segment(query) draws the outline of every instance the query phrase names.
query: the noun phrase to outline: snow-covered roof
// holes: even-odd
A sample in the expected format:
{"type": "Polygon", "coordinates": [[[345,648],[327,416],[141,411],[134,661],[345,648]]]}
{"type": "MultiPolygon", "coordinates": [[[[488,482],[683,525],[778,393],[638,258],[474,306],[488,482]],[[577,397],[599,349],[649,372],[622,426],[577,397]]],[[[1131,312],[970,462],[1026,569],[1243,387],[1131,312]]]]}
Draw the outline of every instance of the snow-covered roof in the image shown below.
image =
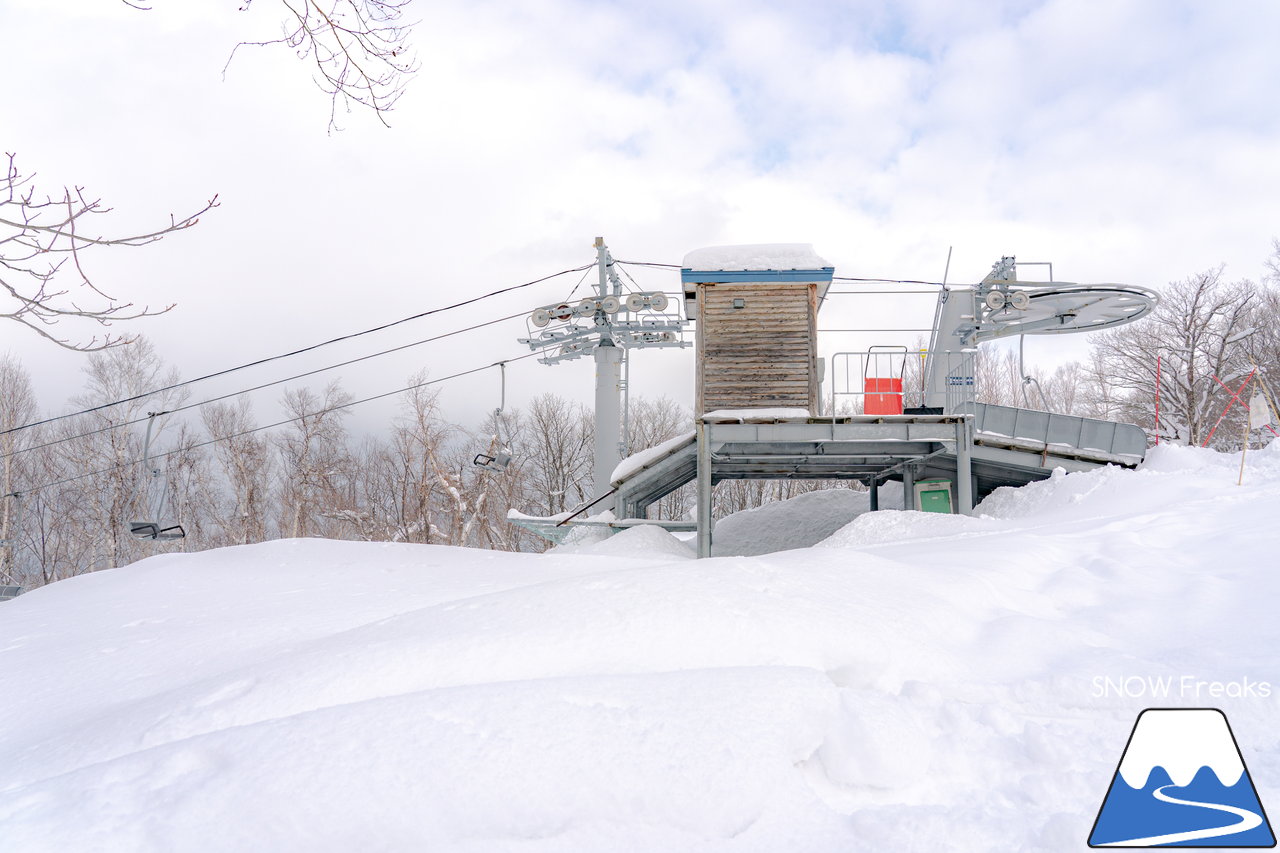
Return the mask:
{"type": "Polygon", "coordinates": [[[816,253],[812,245],[807,243],[777,243],[715,246],[697,249],[686,254],[682,264],[683,269],[704,271],[822,270],[832,268],[831,264],[816,253]]]}
{"type": "Polygon", "coordinates": [[[698,319],[698,306],[695,294],[697,284],[777,284],[814,284],[818,286],[819,306],[824,301],[834,275],[834,267],[815,252],[813,245],[806,243],[777,243],[716,246],[697,249],[686,254],[682,264],[681,274],[687,317],[692,320],[698,319]]]}

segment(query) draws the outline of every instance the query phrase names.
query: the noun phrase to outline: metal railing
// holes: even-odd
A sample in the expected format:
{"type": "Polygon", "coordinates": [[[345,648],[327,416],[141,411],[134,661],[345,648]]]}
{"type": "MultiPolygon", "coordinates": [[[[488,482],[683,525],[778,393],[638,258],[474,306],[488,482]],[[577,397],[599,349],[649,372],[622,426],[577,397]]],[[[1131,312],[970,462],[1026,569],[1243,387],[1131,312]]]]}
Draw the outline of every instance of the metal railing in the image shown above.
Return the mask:
{"type": "Polygon", "coordinates": [[[830,357],[830,370],[825,380],[829,390],[823,401],[829,405],[825,415],[857,414],[900,414],[906,409],[929,405],[942,406],[945,413],[955,413],[976,400],[975,351],[935,353],[945,371],[942,377],[942,399],[928,404],[926,351],[915,352],[903,346],[889,347],[872,347],[868,350],[837,352],[830,357]]]}
{"type": "Polygon", "coordinates": [[[831,370],[826,378],[829,389],[829,415],[854,414],[901,414],[906,406],[918,405],[919,392],[905,389],[907,360],[913,356],[907,347],[901,346],[872,347],[868,350],[839,352],[832,355],[830,360],[831,370]]]}
{"type": "Polygon", "coordinates": [[[976,401],[975,360],[976,352],[948,352],[937,353],[937,357],[945,357],[948,370],[945,376],[945,412],[950,413],[961,411],[963,407],[976,401]]]}

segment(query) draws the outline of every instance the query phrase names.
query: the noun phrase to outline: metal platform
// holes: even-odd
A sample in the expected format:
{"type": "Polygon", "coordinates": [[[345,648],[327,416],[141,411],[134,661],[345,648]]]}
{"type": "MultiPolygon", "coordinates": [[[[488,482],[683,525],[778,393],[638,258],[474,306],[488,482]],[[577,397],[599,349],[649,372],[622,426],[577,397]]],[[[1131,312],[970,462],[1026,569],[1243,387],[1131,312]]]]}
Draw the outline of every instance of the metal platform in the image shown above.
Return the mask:
{"type": "Polygon", "coordinates": [[[1019,486],[1048,477],[1056,467],[1079,472],[1110,464],[1133,467],[1142,460],[1146,446],[1145,433],[1133,425],[971,402],[961,413],[946,415],[857,416],[833,418],[743,418],[739,419],[703,418],[687,441],[675,444],[667,453],[613,483],[619,515],[626,519],[643,519],[650,505],[690,481],[699,480],[699,554],[708,556],[714,527],[710,512],[710,491],[715,482],[732,479],[853,479],[867,484],[872,489],[872,508],[877,507],[877,485],[887,480],[903,481],[907,509],[913,508],[912,484],[919,479],[943,476],[955,484],[957,510],[971,513],[973,504],[1000,486],[1019,486]],[[699,459],[706,476],[699,479],[699,459]]]}

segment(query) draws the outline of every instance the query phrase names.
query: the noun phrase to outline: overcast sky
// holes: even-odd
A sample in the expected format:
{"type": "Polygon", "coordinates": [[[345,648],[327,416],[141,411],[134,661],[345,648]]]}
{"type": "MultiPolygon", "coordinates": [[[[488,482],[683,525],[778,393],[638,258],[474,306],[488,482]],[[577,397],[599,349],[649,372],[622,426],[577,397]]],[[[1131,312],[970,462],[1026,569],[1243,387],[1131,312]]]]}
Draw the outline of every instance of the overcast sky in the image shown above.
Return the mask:
{"type": "MultiPolygon", "coordinates": [[[[101,252],[90,267],[104,290],[138,302],[178,304],[170,314],[137,327],[187,377],[323,340],[588,262],[598,234],[620,259],[678,263],[691,248],[730,243],[809,242],[844,275],[939,279],[952,245],[951,281],[977,281],[1003,254],[1052,262],[1057,279],[1154,286],[1224,263],[1231,278],[1258,278],[1280,224],[1279,3],[1272,2],[909,0],[905,2],[486,2],[414,2],[419,71],[384,129],[370,114],[341,115],[342,132],[327,134],[328,104],[303,65],[282,48],[243,50],[222,76],[232,46],[278,33],[281,6],[265,0],[241,12],[237,0],[157,0],[149,13],[109,0],[0,0],[1,140],[49,192],[75,183],[116,209],[105,229],[148,228],[219,194],[222,204],[195,228],[148,248],[101,252]]],[[[563,298],[579,279],[574,275],[202,389],[205,396],[536,307],[563,298]]],[[[437,376],[521,354],[522,320],[342,371],[347,388],[359,397],[397,388],[419,368],[437,376]]],[[[79,360],[10,323],[0,339],[36,376],[43,405],[58,409],[76,388],[79,360]]],[[[824,308],[823,327],[928,327],[933,300],[917,296],[842,298],[824,308]]],[[[690,403],[693,359],[689,351],[636,354],[632,390],[690,403]]],[[[530,359],[511,367],[511,406],[545,389],[590,400],[591,363],[545,367],[530,359]]],[[[462,422],[497,404],[497,376],[490,373],[446,385],[445,403],[462,422]]],[[[1051,361],[1086,352],[1084,337],[1029,341],[1027,356],[1051,361]]],[[[825,339],[824,351],[914,341],[914,334],[825,339]]],[[[635,271],[643,287],[675,290],[676,273],[635,271]]],[[[262,421],[277,416],[278,388],[254,400],[262,421]]]]}

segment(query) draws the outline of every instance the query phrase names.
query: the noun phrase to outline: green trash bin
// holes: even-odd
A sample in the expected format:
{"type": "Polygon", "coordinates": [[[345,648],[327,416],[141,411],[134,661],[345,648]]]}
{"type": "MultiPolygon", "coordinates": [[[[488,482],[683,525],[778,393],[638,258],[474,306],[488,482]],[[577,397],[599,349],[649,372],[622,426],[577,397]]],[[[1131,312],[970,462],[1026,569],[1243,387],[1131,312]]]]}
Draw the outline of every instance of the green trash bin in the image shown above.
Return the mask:
{"type": "Polygon", "coordinates": [[[952,514],[953,508],[951,485],[951,481],[944,478],[932,478],[916,481],[914,485],[916,507],[919,511],[952,514]]]}

